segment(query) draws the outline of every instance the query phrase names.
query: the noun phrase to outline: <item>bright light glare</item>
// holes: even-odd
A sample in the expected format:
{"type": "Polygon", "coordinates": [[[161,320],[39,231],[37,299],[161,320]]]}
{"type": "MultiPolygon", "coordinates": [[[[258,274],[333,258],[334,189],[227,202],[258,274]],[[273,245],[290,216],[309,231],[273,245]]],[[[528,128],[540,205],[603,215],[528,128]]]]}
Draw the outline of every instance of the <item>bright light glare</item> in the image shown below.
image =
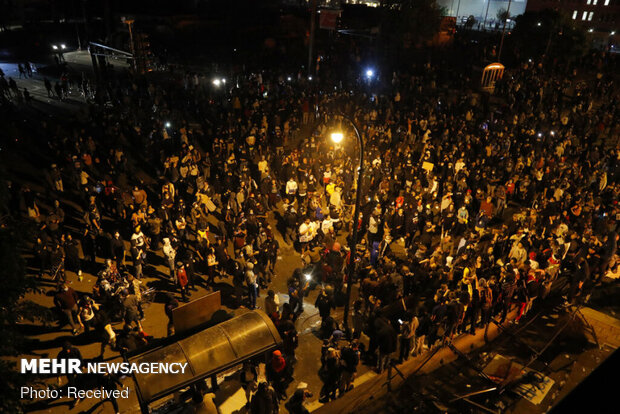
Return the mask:
{"type": "MultiPolygon", "coordinates": [[[[312,80],[312,76],[309,76],[308,79],[310,82],[312,80]]],[[[612,34],[613,36],[613,33],[612,34]]]]}
{"type": "Polygon", "coordinates": [[[614,31],[612,31],[611,34],[613,36],[617,33],[614,31]]]}
{"type": "Polygon", "coordinates": [[[289,76],[288,78],[287,76],[287,80],[290,81],[293,79],[289,76]]]}
{"type": "Polygon", "coordinates": [[[59,48],[55,45],[52,45],[53,50],[57,50],[59,48]]]}
{"type": "Polygon", "coordinates": [[[217,87],[218,85],[219,87],[221,83],[220,79],[215,79],[214,81],[213,79],[213,84],[217,87]]]}
{"type": "Polygon", "coordinates": [[[166,122],[165,125],[166,128],[170,128],[171,127],[171,123],[170,122],[166,122]]]}
{"type": "Polygon", "coordinates": [[[369,70],[366,71],[366,76],[369,78],[373,77],[374,73],[374,71],[369,69],[369,70]]]}
{"type": "Polygon", "coordinates": [[[61,48],[64,49],[66,48],[66,45],[65,44],[61,44],[61,48]]]}
{"type": "Polygon", "coordinates": [[[542,24],[541,22],[538,22],[537,25],[538,26],[540,27],[542,24]]]}
{"type": "Polygon", "coordinates": [[[343,139],[343,133],[339,132],[335,132],[331,134],[331,137],[332,141],[336,143],[340,143],[343,139]]]}
{"type": "Polygon", "coordinates": [[[310,280],[311,278],[311,274],[305,274],[305,278],[306,280],[310,280]]]}

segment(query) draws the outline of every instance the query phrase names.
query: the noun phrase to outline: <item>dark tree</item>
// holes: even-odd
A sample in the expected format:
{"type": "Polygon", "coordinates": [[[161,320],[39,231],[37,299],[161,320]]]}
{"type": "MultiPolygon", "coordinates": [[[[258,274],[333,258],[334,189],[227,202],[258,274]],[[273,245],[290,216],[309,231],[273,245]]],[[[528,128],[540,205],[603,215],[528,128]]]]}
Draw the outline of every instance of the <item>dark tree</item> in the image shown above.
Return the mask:
{"type": "Polygon", "coordinates": [[[381,36],[386,48],[396,52],[422,45],[432,40],[434,36],[438,33],[443,13],[443,9],[437,5],[436,0],[390,0],[382,3],[383,20],[381,26],[381,36]]]}
{"type": "Polygon", "coordinates": [[[545,10],[537,13],[529,12],[517,17],[517,23],[512,33],[511,40],[520,60],[526,60],[532,58],[537,59],[544,55],[548,58],[566,62],[581,58],[587,51],[587,39],[585,31],[580,27],[576,26],[568,17],[553,10],[545,10]]]}

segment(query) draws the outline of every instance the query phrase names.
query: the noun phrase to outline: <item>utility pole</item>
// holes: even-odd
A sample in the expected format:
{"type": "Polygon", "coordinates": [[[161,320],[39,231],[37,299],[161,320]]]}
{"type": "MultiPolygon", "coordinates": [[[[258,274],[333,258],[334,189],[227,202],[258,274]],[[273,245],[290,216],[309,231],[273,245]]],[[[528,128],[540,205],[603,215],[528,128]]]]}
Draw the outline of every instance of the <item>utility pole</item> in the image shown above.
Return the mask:
{"type": "Polygon", "coordinates": [[[75,23],[76,34],[77,36],[78,50],[80,51],[82,50],[81,41],[80,37],[78,24],[77,22],[77,18],[76,18],[74,23],[75,23]]]}
{"type": "MultiPolygon", "coordinates": [[[[501,55],[504,41],[506,26],[506,22],[507,18],[504,20],[502,34],[499,47],[498,53],[497,62],[501,63],[501,55]]],[[[506,14],[508,18],[510,15],[510,9],[512,0],[509,0],[508,8],[506,14]]]]}
{"type": "Polygon", "coordinates": [[[483,24],[483,28],[486,32],[486,25],[488,14],[490,3],[491,0],[487,0],[487,5],[486,12],[483,24]]]}
{"type": "Polygon", "coordinates": [[[130,48],[132,55],[132,66],[134,70],[137,70],[137,57],[135,51],[133,35],[132,26],[135,20],[133,19],[127,19],[123,17],[121,19],[123,23],[127,24],[128,26],[129,35],[130,39],[130,48]]]}
{"type": "Polygon", "coordinates": [[[316,25],[317,4],[317,0],[311,0],[310,21],[310,33],[309,43],[308,66],[308,74],[310,77],[313,73],[314,61],[313,57],[314,51],[314,45],[316,25]]]}

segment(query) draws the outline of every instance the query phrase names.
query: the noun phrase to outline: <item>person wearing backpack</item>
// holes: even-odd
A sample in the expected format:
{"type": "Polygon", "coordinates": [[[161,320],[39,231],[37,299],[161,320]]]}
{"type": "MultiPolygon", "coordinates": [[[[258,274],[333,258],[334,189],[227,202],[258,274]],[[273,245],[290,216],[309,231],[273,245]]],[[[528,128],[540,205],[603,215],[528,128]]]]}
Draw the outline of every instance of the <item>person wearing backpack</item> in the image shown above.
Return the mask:
{"type": "Polygon", "coordinates": [[[353,382],[360,360],[360,354],[358,340],[352,340],[349,346],[344,347],[341,351],[342,371],[340,385],[340,396],[353,388],[353,382]]]}

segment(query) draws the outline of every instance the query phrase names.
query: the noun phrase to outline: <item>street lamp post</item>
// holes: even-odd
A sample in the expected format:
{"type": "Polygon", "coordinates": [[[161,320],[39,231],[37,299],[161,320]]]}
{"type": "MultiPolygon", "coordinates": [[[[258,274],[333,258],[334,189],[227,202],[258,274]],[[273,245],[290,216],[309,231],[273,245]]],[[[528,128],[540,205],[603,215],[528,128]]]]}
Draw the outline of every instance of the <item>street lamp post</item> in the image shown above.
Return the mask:
{"type": "MultiPolygon", "coordinates": [[[[497,62],[501,63],[501,55],[503,47],[505,34],[506,28],[506,19],[504,19],[503,29],[502,30],[502,34],[500,42],[497,60],[497,62]]],[[[510,14],[510,9],[512,0],[509,0],[507,12],[507,16],[511,15],[510,14]]]]}
{"type": "MultiPolygon", "coordinates": [[[[347,270],[348,276],[346,292],[346,300],[344,310],[344,316],[343,320],[345,332],[349,332],[349,318],[350,300],[355,269],[356,244],[357,244],[358,227],[357,223],[359,214],[360,206],[363,168],[364,164],[364,146],[362,138],[356,124],[352,119],[345,115],[340,114],[340,116],[351,124],[354,130],[357,140],[359,152],[359,165],[357,173],[357,185],[354,212],[353,215],[353,228],[349,246],[350,254],[350,258],[347,270]]],[[[343,140],[343,132],[331,134],[332,140],[337,143],[343,140]]]]}
{"type": "Polygon", "coordinates": [[[127,24],[129,33],[130,41],[130,48],[132,55],[132,66],[134,70],[138,70],[138,65],[135,47],[133,35],[132,26],[136,20],[132,19],[127,19],[124,17],[122,17],[121,20],[124,24],[127,24]]]}

